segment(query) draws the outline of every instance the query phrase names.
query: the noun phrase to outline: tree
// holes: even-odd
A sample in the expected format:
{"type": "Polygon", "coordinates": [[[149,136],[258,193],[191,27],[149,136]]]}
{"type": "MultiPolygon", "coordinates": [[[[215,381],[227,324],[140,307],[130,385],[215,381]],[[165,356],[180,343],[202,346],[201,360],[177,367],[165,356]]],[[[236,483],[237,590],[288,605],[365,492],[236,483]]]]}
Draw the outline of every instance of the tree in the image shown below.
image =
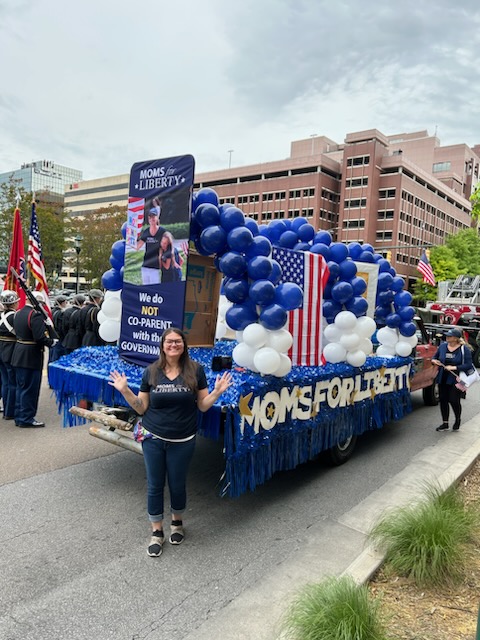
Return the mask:
{"type": "MultiPolygon", "coordinates": [[[[81,218],[70,218],[68,227],[69,229],[70,245],[73,251],[73,238],[78,234],[83,237],[82,247],[79,257],[79,268],[86,279],[92,286],[100,286],[103,273],[111,268],[109,260],[112,244],[121,238],[121,226],[126,220],[126,215],[124,211],[119,211],[111,206],[107,208],[101,208],[92,212],[81,218]]],[[[72,253],[72,259],[76,260],[76,254],[72,253]]]]}
{"type": "Polygon", "coordinates": [[[470,197],[470,200],[472,204],[472,210],[471,214],[474,225],[478,230],[479,219],[480,217],[480,182],[478,182],[474,191],[470,197]]]}
{"type": "MultiPolygon", "coordinates": [[[[457,275],[461,272],[455,255],[451,249],[444,245],[432,248],[430,252],[430,261],[437,283],[442,281],[455,279],[457,275]]],[[[420,306],[425,305],[427,301],[437,300],[437,286],[432,286],[424,282],[420,276],[413,285],[413,294],[415,303],[420,306]]]]}
{"type": "Polygon", "coordinates": [[[457,261],[459,269],[458,274],[475,275],[480,274],[480,237],[475,229],[465,229],[456,234],[449,236],[446,241],[446,245],[453,253],[457,261]]]}
{"type": "Polygon", "coordinates": [[[17,193],[20,197],[19,208],[20,210],[25,249],[27,248],[28,234],[28,230],[26,233],[26,225],[29,224],[29,207],[25,190],[19,186],[20,181],[11,178],[9,182],[0,186],[0,264],[6,269],[8,264],[12,242],[13,224],[13,219],[17,201],[17,193]]]}

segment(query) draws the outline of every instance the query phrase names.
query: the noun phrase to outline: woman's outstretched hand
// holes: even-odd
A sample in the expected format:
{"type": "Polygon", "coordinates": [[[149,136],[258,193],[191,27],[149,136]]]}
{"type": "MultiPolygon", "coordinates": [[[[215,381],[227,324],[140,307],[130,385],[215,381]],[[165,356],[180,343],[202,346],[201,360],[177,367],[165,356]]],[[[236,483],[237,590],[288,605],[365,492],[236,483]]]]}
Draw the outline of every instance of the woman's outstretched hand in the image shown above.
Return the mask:
{"type": "Polygon", "coordinates": [[[110,379],[109,384],[122,394],[125,393],[128,388],[128,381],[125,373],[120,374],[118,371],[114,370],[114,371],[110,372],[110,379]]]}
{"type": "Polygon", "coordinates": [[[228,388],[233,384],[233,380],[232,376],[230,372],[226,371],[221,376],[217,374],[215,383],[214,390],[221,395],[228,388]]]}

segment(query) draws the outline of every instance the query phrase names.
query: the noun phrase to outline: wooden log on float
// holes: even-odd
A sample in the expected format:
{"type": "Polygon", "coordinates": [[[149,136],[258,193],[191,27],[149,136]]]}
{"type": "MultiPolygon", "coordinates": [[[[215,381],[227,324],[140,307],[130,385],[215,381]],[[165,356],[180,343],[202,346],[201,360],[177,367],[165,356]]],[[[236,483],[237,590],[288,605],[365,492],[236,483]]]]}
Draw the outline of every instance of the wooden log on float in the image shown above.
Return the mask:
{"type": "Polygon", "coordinates": [[[81,408],[77,406],[74,406],[70,408],[69,412],[84,419],[102,424],[112,429],[117,429],[125,431],[129,431],[133,430],[134,425],[129,422],[122,420],[102,411],[93,411],[81,408]]]}

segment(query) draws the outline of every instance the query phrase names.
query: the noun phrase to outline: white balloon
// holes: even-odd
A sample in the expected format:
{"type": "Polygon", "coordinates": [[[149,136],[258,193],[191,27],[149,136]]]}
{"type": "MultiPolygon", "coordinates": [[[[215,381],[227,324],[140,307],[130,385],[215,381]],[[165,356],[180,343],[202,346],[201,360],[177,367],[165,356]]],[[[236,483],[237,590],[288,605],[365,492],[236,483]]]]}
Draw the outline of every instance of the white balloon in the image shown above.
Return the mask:
{"type": "Polygon", "coordinates": [[[325,327],[325,328],[323,332],[325,337],[328,341],[329,342],[339,342],[342,334],[342,331],[334,324],[330,324],[325,327]]]}
{"type": "Polygon", "coordinates": [[[362,338],[361,340],[358,348],[363,351],[366,355],[369,355],[373,353],[373,346],[372,341],[368,338],[362,338]]]}
{"type": "Polygon", "coordinates": [[[278,368],[274,371],[272,375],[279,377],[283,377],[287,375],[291,371],[292,367],[292,363],[290,358],[281,352],[280,357],[280,364],[278,368]]]}
{"type": "Polygon", "coordinates": [[[222,296],[220,299],[220,302],[218,308],[218,315],[221,319],[225,319],[225,317],[227,310],[233,305],[226,298],[222,296]]]}
{"type": "Polygon", "coordinates": [[[120,321],[109,318],[99,326],[99,334],[102,339],[106,342],[115,342],[119,339],[120,335],[120,321]]]}
{"type": "Polygon", "coordinates": [[[245,343],[238,343],[233,350],[232,355],[233,359],[237,365],[241,367],[252,368],[253,362],[253,358],[255,354],[255,349],[251,347],[245,343]]]}
{"type": "Polygon", "coordinates": [[[348,351],[353,351],[358,349],[360,343],[361,337],[355,332],[342,333],[339,341],[342,346],[348,351]]]}
{"type": "Polygon", "coordinates": [[[325,346],[323,350],[323,354],[326,361],[334,364],[344,362],[346,358],[346,349],[339,343],[335,343],[333,342],[325,346]]]}
{"type": "Polygon", "coordinates": [[[293,338],[290,332],[284,329],[273,331],[269,331],[267,334],[267,340],[266,345],[273,348],[279,353],[284,353],[289,350],[293,343],[293,338]]]}
{"type": "Polygon", "coordinates": [[[397,343],[399,338],[398,333],[395,329],[387,327],[383,327],[377,331],[377,338],[380,343],[384,345],[393,346],[397,343]]]}
{"type": "Polygon", "coordinates": [[[104,322],[108,319],[106,315],[103,313],[102,309],[100,309],[97,315],[97,320],[99,324],[100,324],[104,322]]]}
{"type": "Polygon", "coordinates": [[[335,326],[342,330],[347,331],[351,331],[355,329],[357,322],[357,318],[352,312],[348,311],[341,311],[336,315],[334,322],[335,326]]]}
{"type": "Polygon", "coordinates": [[[412,349],[411,345],[404,341],[399,341],[395,346],[395,351],[397,355],[404,357],[406,357],[410,355],[412,351],[412,349]]]}
{"type": "Polygon", "coordinates": [[[362,366],[365,363],[367,355],[362,350],[358,349],[356,350],[347,352],[346,358],[347,362],[353,366],[358,367],[362,366]]]}
{"type": "Polygon", "coordinates": [[[375,321],[371,318],[367,316],[363,316],[357,319],[357,324],[356,331],[361,337],[370,338],[376,330],[376,325],[375,321]]]}
{"type": "Polygon", "coordinates": [[[266,344],[267,340],[267,330],[263,326],[258,323],[250,323],[243,331],[243,342],[252,347],[257,348],[262,347],[266,344]]]}
{"type": "Polygon", "coordinates": [[[418,336],[415,334],[409,337],[405,336],[401,336],[401,342],[405,342],[411,346],[413,349],[418,343],[418,336]]]}
{"type": "Polygon", "coordinates": [[[235,333],[235,337],[238,343],[243,342],[243,331],[236,331],[235,333]]]}
{"type": "Polygon", "coordinates": [[[104,301],[102,305],[101,309],[104,314],[108,318],[116,320],[120,320],[121,316],[122,306],[121,300],[117,297],[111,297],[104,301]]]}
{"type": "Polygon", "coordinates": [[[263,374],[271,374],[279,368],[280,364],[280,354],[271,347],[265,347],[258,349],[255,354],[253,360],[254,365],[258,368],[259,372],[263,374]]]}
{"type": "Polygon", "coordinates": [[[394,356],[395,355],[395,351],[394,347],[385,345],[381,345],[377,348],[376,353],[376,355],[380,357],[385,357],[389,358],[394,356]]]}
{"type": "Polygon", "coordinates": [[[104,295],[104,300],[106,300],[110,298],[116,298],[121,299],[121,295],[122,291],[120,290],[115,291],[107,290],[104,295]]]}
{"type": "Polygon", "coordinates": [[[227,327],[225,323],[221,321],[217,323],[215,338],[216,340],[220,340],[226,335],[227,331],[227,327]]]}

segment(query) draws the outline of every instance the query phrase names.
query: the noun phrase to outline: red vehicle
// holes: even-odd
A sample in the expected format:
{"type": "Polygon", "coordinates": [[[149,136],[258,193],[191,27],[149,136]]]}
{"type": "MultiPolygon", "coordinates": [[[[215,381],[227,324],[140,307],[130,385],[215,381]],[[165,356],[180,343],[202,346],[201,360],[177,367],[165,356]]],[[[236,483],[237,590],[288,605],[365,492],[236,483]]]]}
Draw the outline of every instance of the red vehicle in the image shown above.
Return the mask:
{"type": "Polygon", "coordinates": [[[435,381],[437,373],[437,366],[433,365],[431,361],[436,351],[441,338],[441,333],[435,328],[428,330],[420,317],[416,317],[418,343],[415,350],[414,357],[414,374],[411,380],[411,391],[416,391],[422,389],[424,403],[431,406],[437,405],[439,401],[438,386],[435,381]]]}

